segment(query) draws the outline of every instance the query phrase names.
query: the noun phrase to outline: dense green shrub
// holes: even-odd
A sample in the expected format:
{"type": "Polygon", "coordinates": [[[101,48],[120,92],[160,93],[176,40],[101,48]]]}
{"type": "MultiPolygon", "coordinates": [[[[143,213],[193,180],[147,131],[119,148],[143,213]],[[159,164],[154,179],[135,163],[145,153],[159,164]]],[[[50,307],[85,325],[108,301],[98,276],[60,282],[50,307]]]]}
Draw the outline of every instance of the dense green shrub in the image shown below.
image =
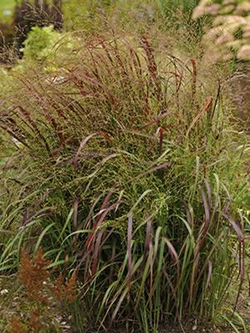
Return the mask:
{"type": "MultiPolygon", "coordinates": [[[[108,327],[114,323],[136,322],[143,332],[156,331],[159,323],[167,319],[181,320],[186,316],[196,314],[211,319],[217,315],[231,279],[237,268],[234,252],[244,257],[244,221],[237,209],[244,209],[241,202],[244,191],[244,171],[241,166],[244,155],[244,142],[230,125],[230,111],[221,98],[221,83],[216,71],[208,72],[200,69],[195,58],[185,63],[169,53],[159,40],[151,43],[148,38],[115,37],[113,32],[105,38],[98,36],[78,41],[75,55],[55,74],[44,73],[35,66],[27,71],[25,76],[15,73],[15,81],[1,107],[0,127],[9,138],[9,147],[15,152],[2,172],[5,180],[1,206],[1,229],[9,232],[1,242],[0,271],[17,267],[21,247],[26,246],[34,252],[42,245],[46,257],[51,260],[54,267],[62,265],[68,270],[77,267],[83,286],[81,297],[84,314],[92,324],[108,327]]],[[[243,281],[243,262],[239,262],[240,280],[243,281]]]]}
{"type": "Polygon", "coordinates": [[[53,55],[53,50],[56,44],[62,37],[59,32],[54,31],[52,24],[51,26],[41,28],[37,27],[33,27],[28,35],[28,38],[23,42],[24,47],[20,50],[22,51],[26,61],[41,61],[48,60],[49,55],[53,55]]]}
{"type": "Polygon", "coordinates": [[[17,72],[21,73],[25,73],[28,68],[33,65],[39,67],[39,70],[47,72],[54,72],[58,70],[58,68],[63,67],[65,63],[69,63],[74,57],[75,49],[77,50],[76,41],[80,39],[76,36],[66,33],[55,31],[52,25],[47,27],[33,27],[24,43],[24,47],[20,50],[23,54],[22,59],[19,59],[11,69],[12,73],[17,72]]]}

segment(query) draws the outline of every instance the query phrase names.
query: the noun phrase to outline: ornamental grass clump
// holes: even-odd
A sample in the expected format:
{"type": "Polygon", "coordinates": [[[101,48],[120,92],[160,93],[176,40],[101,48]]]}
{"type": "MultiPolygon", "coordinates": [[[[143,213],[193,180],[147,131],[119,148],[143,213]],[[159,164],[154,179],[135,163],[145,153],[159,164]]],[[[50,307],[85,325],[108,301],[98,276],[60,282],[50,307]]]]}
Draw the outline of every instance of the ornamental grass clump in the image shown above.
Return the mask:
{"type": "Polygon", "coordinates": [[[221,96],[223,83],[215,72],[206,72],[194,58],[184,62],[173,55],[156,39],[153,43],[146,34],[138,37],[110,34],[94,36],[77,44],[70,62],[53,75],[30,68],[25,77],[15,72],[14,87],[1,107],[0,127],[9,137],[13,152],[12,176],[6,179],[5,187],[8,191],[2,204],[1,228],[12,232],[4,246],[5,250],[0,257],[0,270],[12,269],[18,261],[20,245],[27,244],[34,252],[41,246],[54,267],[66,269],[77,268],[83,287],[79,296],[86,317],[92,328],[109,328],[117,325],[134,325],[144,332],[156,331],[159,325],[166,320],[177,320],[180,324],[184,318],[194,314],[211,320],[216,317],[234,274],[239,271],[241,285],[244,278],[244,220],[237,212],[245,192],[243,171],[241,164],[244,158],[244,141],[230,125],[230,113],[221,96]]]}

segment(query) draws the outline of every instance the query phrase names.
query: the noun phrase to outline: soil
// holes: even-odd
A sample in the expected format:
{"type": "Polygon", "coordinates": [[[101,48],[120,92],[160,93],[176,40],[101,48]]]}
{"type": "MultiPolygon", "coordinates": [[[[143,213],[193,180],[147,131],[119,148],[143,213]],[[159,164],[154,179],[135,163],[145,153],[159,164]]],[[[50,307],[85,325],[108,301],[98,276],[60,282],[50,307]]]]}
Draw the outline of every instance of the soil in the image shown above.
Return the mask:
{"type": "MultiPolygon", "coordinates": [[[[220,327],[209,327],[206,325],[199,324],[195,324],[195,322],[191,323],[192,322],[184,323],[183,321],[183,328],[180,327],[180,325],[174,324],[167,324],[163,326],[159,329],[158,333],[235,333],[235,331],[227,328],[220,327]]],[[[132,330],[134,331],[124,329],[120,329],[118,330],[114,330],[108,333],[144,333],[137,330],[132,330]]],[[[94,332],[87,332],[90,333],[96,333],[94,332]]]]}

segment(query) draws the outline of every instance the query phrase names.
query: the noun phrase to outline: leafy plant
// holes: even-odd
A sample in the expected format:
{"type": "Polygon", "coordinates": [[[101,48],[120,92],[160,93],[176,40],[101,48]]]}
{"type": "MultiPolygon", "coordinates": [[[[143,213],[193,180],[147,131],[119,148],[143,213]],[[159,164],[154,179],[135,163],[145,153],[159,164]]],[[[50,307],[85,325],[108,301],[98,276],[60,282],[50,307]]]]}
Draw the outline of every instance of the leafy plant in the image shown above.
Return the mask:
{"type": "Polygon", "coordinates": [[[61,36],[59,32],[54,31],[54,27],[52,25],[50,26],[41,28],[37,27],[33,27],[28,35],[28,38],[24,41],[23,45],[24,47],[19,51],[22,51],[26,61],[39,61],[48,60],[48,57],[52,54],[53,56],[53,49],[55,45],[61,38],[61,36]]]}

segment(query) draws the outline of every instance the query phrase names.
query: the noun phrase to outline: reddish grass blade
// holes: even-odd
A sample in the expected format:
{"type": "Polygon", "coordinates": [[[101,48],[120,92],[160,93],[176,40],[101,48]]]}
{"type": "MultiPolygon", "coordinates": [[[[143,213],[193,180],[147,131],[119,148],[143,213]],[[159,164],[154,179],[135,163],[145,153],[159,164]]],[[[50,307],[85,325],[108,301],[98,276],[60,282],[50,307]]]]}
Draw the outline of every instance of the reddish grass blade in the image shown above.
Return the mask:
{"type": "Polygon", "coordinates": [[[213,267],[211,260],[209,260],[208,263],[208,273],[207,278],[206,285],[205,289],[208,290],[210,285],[212,275],[212,271],[213,267]]]}
{"type": "Polygon", "coordinates": [[[201,190],[202,194],[202,199],[204,207],[205,215],[205,220],[200,229],[197,241],[194,252],[194,259],[192,273],[190,284],[190,291],[187,303],[186,302],[186,307],[192,304],[192,302],[194,295],[194,286],[198,284],[194,281],[196,280],[197,282],[197,274],[200,261],[200,257],[201,251],[203,245],[206,241],[206,239],[211,222],[211,215],[209,203],[207,199],[206,195],[203,189],[201,190]]]}
{"type": "Polygon", "coordinates": [[[23,107],[19,105],[17,106],[20,111],[30,123],[32,127],[34,132],[41,138],[45,145],[46,149],[50,156],[51,152],[49,146],[45,138],[41,133],[39,129],[36,124],[36,123],[31,117],[28,111],[23,108],[23,107]]]}
{"type": "Polygon", "coordinates": [[[22,143],[25,146],[30,149],[32,148],[26,143],[25,138],[23,138],[17,135],[16,134],[10,127],[4,124],[1,124],[0,122],[0,127],[13,137],[18,141],[22,143]]]}
{"type": "Polygon", "coordinates": [[[195,125],[200,119],[204,114],[210,110],[212,106],[213,98],[211,97],[209,97],[206,102],[201,112],[197,114],[197,115],[193,120],[188,129],[186,133],[186,136],[187,138],[189,134],[192,129],[195,125]]]}
{"type": "MultiPolygon", "coordinates": [[[[198,284],[194,282],[197,278],[197,274],[200,261],[200,256],[202,247],[205,242],[211,222],[211,216],[210,205],[205,193],[205,192],[202,188],[201,192],[202,194],[202,198],[205,214],[205,220],[200,229],[197,241],[194,252],[194,260],[191,279],[190,284],[190,291],[186,306],[191,305],[194,295],[194,291],[195,293],[194,287],[198,284]]],[[[208,182],[207,185],[208,187],[208,182]]]]}
{"type": "MultiPolygon", "coordinates": [[[[86,243],[86,248],[88,252],[91,251],[94,241],[96,237],[97,230],[100,225],[105,219],[108,213],[113,210],[117,208],[117,204],[118,205],[122,202],[118,200],[117,202],[111,205],[111,206],[104,210],[104,211],[101,215],[99,219],[94,223],[93,229],[93,233],[89,235],[89,236],[86,243]]],[[[101,210],[102,212],[102,209],[101,210]]]]}
{"type": "MultiPolygon", "coordinates": [[[[136,128],[139,130],[140,130],[144,129],[150,126],[155,124],[160,123],[160,121],[170,114],[169,112],[165,112],[161,114],[154,119],[150,121],[146,124],[141,127],[136,128]]],[[[167,134],[168,131],[166,129],[162,127],[167,134]]]]}
{"type": "Polygon", "coordinates": [[[171,74],[175,77],[176,81],[176,87],[175,92],[177,96],[179,92],[179,90],[180,90],[183,79],[183,75],[177,71],[176,65],[175,67],[176,72],[175,70],[175,72],[171,71],[165,71],[162,73],[167,74],[171,74]]]}
{"type": "Polygon", "coordinates": [[[204,205],[205,215],[205,229],[207,230],[209,227],[211,220],[211,215],[209,201],[208,201],[205,193],[203,189],[201,190],[202,196],[202,200],[204,205]]]}
{"type": "Polygon", "coordinates": [[[21,228],[25,227],[25,226],[33,220],[37,218],[45,217],[46,216],[50,216],[54,212],[52,208],[53,207],[47,207],[42,209],[37,212],[33,213],[34,212],[28,212],[26,211],[23,217],[22,226],[21,228]]]}
{"type": "Polygon", "coordinates": [[[244,236],[242,228],[239,222],[238,222],[224,212],[222,212],[222,214],[230,223],[235,232],[236,232],[239,242],[244,242],[244,236]]]}
{"type": "Polygon", "coordinates": [[[149,71],[152,76],[154,80],[157,80],[157,75],[158,77],[157,70],[157,65],[155,61],[155,56],[154,58],[153,50],[151,46],[149,41],[145,35],[143,35],[141,41],[142,39],[142,45],[147,57],[148,63],[148,67],[149,71]]]}
{"type": "Polygon", "coordinates": [[[210,211],[211,211],[212,205],[212,191],[211,187],[206,179],[204,182],[205,184],[208,196],[208,202],[210,211]]]}
{"type": "Polygon", "coordinates": [[[129,182],[134,182],[132,181],[137,180],[144,176],[154,172],[158,170],[168,168],[172,166],[172,163],[170,162],[165,162],[163,163],[162,163],[154,167],[143,173],[138,175],[130,180],[129,182]]]}
{"type": "Polygon", "coordinates": [[[46,98],[48,102],[54,110],[55,110],[59,117],[61,117],[65,120],[67,120],[67,118],[64,114],[62,110],[50,97],[51,96],[46,95],[48,96],[46,98]]]}
{"type": "Polygon", "coordinates": [[[35,98],[41,107],[47,120],[50,122],[54,129],[60,140],[60,144],[63,145],[64,145],[65,141],[65,139],[60,127],[56,121],[56,120],[48,106],[45,99],[34,86],[33,84],[26,79],[19,77],[19,80],[28,88],[30,92],[35,98]]]}
{"type": "Polygon", "coordinates": [[[171,256],[174,261],[174,266],[178,267],[177,268],[177,279],[176,284],[178,284],[180,276],[180,264],[179,257],[174,247],[170,241],[165,237],[164,236],[164,240],[168,248],[169,252],[171,256]]]}
{"type": "Polygon", "coordinates": [[[138,78],[141,79],[142,75],[142,67],[141,62],[137,53],[130,47],[129,48],[130,54],[132,57],[133,64],[138,78]]]}
{"type": "Polygon", "coordinates": [[[238,303],[244,280],[245,272],[245,245],[244,243],[245,239],[244,234],[243,227],[240,222],[235,220],[224,212],[222,212],[222,214],[230,223],[234,231],[236,232],[239,244],[239,272],[240,282],[236,299],[234,307],[234,311],[235,311],[238,303]]]}
{"type": "Polygon", "coordinates": [[[84,139],[81,143],[73,160],[73,163],[75,171],[77,170],[77,165],[78,161],[81,151],[83,148],[91,138],[98,134],[99,133],[93,133],[88,136],[84,138],[84,139]]]}
{"type": "Polygon", "coordinates": [[[93,279],[95,275],[97,269],[98,263],[98,258],[101,251],[101,242],[103,234],[103,230],[101,230],[98,234],[98,236],[97,236],[94,248],[93,260],[93,264],[91,274],[91,279],[93,279]]]}

